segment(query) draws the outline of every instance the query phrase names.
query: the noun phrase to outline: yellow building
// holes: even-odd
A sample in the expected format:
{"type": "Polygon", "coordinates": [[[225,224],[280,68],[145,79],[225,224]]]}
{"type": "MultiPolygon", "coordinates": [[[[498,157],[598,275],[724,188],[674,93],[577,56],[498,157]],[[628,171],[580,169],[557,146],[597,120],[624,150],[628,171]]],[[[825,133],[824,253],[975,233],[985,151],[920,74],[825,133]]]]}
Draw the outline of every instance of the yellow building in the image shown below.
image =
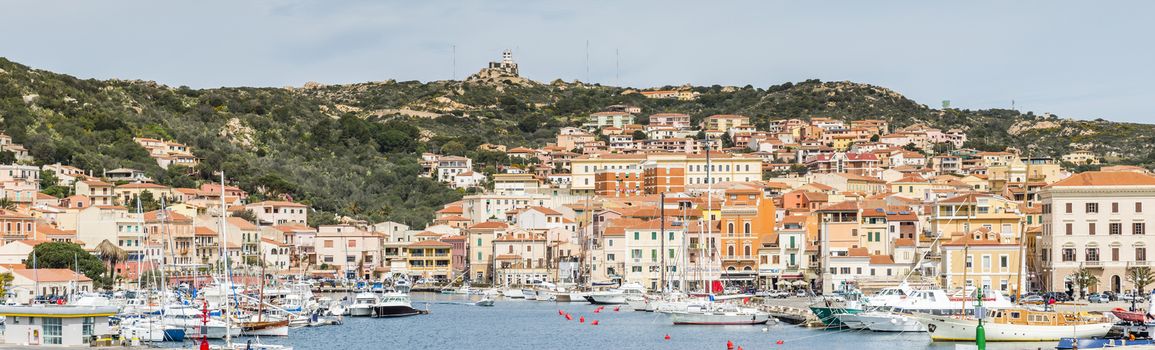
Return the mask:
{"type": "Polygon", "coordinates": [[[971,232],[976,229],[983,228],[997,234],[997,241],[1005,243],[1014,243],[1020,236],[1022,215],[1018,211],[1018,203],[997,195],[978,193],[970,193],[938,201],[931,217],[931,225],[932,231],[940,235],[950,235],[960,232],[971,232]]]}
{"type": "Polygon", "coordinates": [[[1026,279],[1025,272],[1020,272],[1020,247],[1015,242],[1003,242],[999,234],[983,228],[979,228],[966,234],[958,234],[950,242],[942,244],[943,260],[942,258],[943,286],[948,290],[969,286],[981,286],[985,289],[993,288],[1006,292],[1014,292],[1019,284],[1016,280],[1026,279]]]}
{"type": "Polygon", "coordinates": [[[705,154],[667,153],[641,154],[594,154],[582,156],[571,161],[572,190],[576,192],[592,192],[595,188],[595,175],[600,171],[615,171],[620,172],[641,171],[644,163],[647,167],[684,169],[684,185],[704,185],[709,183],[708,178],[713,178],[714,183],[730,181],[759,181],[762,177],[761,158],[750,156],[711,152],[709,166],[705,154]]]}
{"type": "Polygon", "coordinates": [[[410,275],[443,280],[449,280],[451,273],[450,263],[452,258],[451,253],[452,244],[435,240],[426,240],[413,243],[405,247],[406,254],[409,272],[410,275]]]}

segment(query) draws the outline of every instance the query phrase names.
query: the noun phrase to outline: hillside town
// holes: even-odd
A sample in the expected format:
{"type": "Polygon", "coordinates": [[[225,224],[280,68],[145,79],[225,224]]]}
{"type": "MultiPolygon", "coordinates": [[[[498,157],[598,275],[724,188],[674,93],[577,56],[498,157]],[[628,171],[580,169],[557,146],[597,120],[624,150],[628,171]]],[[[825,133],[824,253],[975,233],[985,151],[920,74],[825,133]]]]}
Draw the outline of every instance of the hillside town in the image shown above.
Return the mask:
{"type": "MultiPolygon", "coordinates": [[[[459,202],[447,203],[425,227],[344,218],[335,225],[309,225],[309,206],[289,200],[250,201],[244,189],[209,182],[192,189],[159,185],[138,169],[115,169],[96,174],[63,164],[29,166],[26,157],[2,167],[4,201],[0,266],[16,275],[14,298],[92,291],[92,280],[64,285],[53,279],[78,277],[67,270],[39,274],[40,282],[24,273],[32,248],[46,242],[72,242],[99,256],[100,244],[112,244],[127,255],[115,264],[115,289],[133,284],[141,275],[160,268],[191,278],[221,263],[224,253],[237,265],[315,277],[376,281],[404,276],[428,285],[460,284],[514,286],[542,283],[637,283],[650,290],[701,288],[707,280],[749,290],[805,290],[825,294],[849,289],[876,290],[908,283],[952,289],[979,286],[1011,294],[1045,290],[1085,293],[1134,289],[1124,276],[1130,267],[1148,266],[1144,235],[1155,197],[1155,177],[1145,168],[1106,165],[1097,171],[1075,173],[1062,165],[1098,163],[1088,152],[1055,157],[1014,149],[989,153],[965,148],[967,133],[918,125],[896,128],[879,119],[845,121],[831,118],[781,119],[760,131],[746,115],[712,115],[697,120],[684,113],[643,113],[639,107],[617,105],[589,115],[581,127],[561,128],[554,142],[539,148],[526,145],[482,145],[511,159],[508,164],[479,164],[464,156],[427,153],[421,157],[422,175],[467,192],[459,202]],[[69,189],[62,198],[41,193],[42,175],[69,189]],[[1071,276],[1080,272],[1100,276],[1093,285],[1080,285],[1071,276]],[[159,205],[143,211],[140,200],[159,205]]],[[[134,139],[162,166],[197,164],[193,149],[180,143],[148,138],[134,139]]],[[[23,149],[7,142],[5,149],[23,149]]]]}

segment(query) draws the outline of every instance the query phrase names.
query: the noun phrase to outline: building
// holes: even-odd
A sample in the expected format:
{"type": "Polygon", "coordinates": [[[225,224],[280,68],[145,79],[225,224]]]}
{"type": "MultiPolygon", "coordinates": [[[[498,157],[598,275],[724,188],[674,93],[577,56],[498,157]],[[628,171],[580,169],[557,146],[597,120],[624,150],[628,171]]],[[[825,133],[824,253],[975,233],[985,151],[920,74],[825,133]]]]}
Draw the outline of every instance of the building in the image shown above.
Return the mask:
{"type": "Polygon", "coordinates": [[[85,275],[77,273],[69,269],[29,269],[21,267],[3,271],[12,273],[13,279],[9,288],[16,301],[23,303],[31,303],[34,298],[60,298],[93,291],[93,281],[85,275]]]}
{"type": "Polygon", "coordinates": [[[307,225],[308,207],[303,204],[285,201],[264,201],[245,205],[246,209],[251,211],[256,215],[259,225],[275,225],[294,224],[307,225]]]}
{"type": "Polygon", "coordinates": [[[437,181],[445,183],[453,183],[456,175],[472,171],[472,161],[470,158],[457,156],[443,156],[438,159],[436,169],[436,177],[437,181]]]}
{"type": "Polygon", "coordinates": [[[677,278],[685,267],[687,259],[684,255],[685,226],[674,225],[673,220],[667,220],[663,231],[662,223],[658,220],[651,220],[630,225],[624,228],[624,235],[617,243],[621,245],[620,250],[625,253],[619,256],[613,253],[605,255],[607,264],[616,263],[622,263],[621,271],[625,283],[638,283],[650,290],[657,291],[664,290],[662,283],[662,268],[664,262],[666,269],[665,281],[673,288],[680,288],[677,278]]]}
{"type": "Polygon", "coordinates": [[[350,225],[325,225],[319,227],[314,241],[317,259],[317,263],[329,266],[348,278],[357,278],[370,279],[373,271],[382,263],[382,234],[367,232],[350,225]]]}
{"type": "Polygon", "coordinates": [[[97,337],[106,337],[112,333],[109,324],[109,319],[118,313],[118,307],[110,306],[17,305],[0,306],[0,315],[7,319],[3,343],[16,347],[31,345],[36,346],[44,345],[51,348],[60,347],[89,347],[92,340],[97,337]]]}
{"type": "Polygon", "coordinates": [[[1079,292],[1070,277],[1077,269],[1084,268],[1100,278],[1098,283],[1085,292],[1133,290],[1134,286],[1127,282],[1125,275],[1127,268],[1135,266],[1150,266],[1147,245],[1155,243],[1146,234],[1147,223],[1155,222],[1155,177],[1137,172],[1100,172],[1080,173],[1045,187],[1041,192],[1043,227],[1039,245],[1043,282],[1050,290],[1079,292]]]}
{"type": "Polygon", "coordinates": [[[115,186],[111,183],[97,180],[83,180],[75,182],[75,194],[85,196],[91,199],[92,205],[114,205],[118,204],[116,200],[116,195],[114,191],[115,186]]]}
{"type": "Polygon", "coordinates": [[[407,245],[404,252],[407,259],[409,276],[413,278],[422,278],[448,282],[452,276],[451,261],[451,252],[452,244],[435,240],[425,240],[407,245]]]}
{"type": "Polygon", "coordinates": [[[623,128],[627,125],[631,124],[635,124],[635,116],[632,114],[624,112],[597,112],[590,114],[583,126],[588,129],[598,129],[610,127],[619,128],[623,128]]]}
{"type": "Polygon", "coordinates": [[[726,132],[733,128],[748,126],[750,125],[750,117],[739,115],[711,115],[702,122],[702,128],[705,130],[714,130],[722,132],[726,132]]]}
{"type": "Polygon", "coordinates": [[[1014,242],[1009,243],[1002,240],[999,234],[984,228],[979,228],[967,233],[960,233],[948,242],[942,244],[943,285],[945,289],[950,290],[966,287],[981,287],[985,290],[993,289],[1009,293],[1018,292],[1016,278],[1024,280],[1028,277],[1026,272],[1021,271],[1020,254],[1020,245],[1014,242]]]}

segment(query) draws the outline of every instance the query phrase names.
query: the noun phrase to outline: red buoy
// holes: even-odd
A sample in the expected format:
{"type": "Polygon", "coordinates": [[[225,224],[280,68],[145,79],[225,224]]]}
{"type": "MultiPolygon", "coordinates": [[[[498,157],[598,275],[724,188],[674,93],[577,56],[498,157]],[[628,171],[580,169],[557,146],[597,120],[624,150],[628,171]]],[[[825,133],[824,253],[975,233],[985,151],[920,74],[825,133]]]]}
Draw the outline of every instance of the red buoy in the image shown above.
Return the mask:
{"type": "Polygon", "coordinates": [[[666,340],[670,340],[671,338],[669,334],[666,334],[664,338],[666,340]]]}
{"type": "Polygon", "coordinates": [[[730,342],[729,339],[726,344],[726,346],[727,350],[732,350],[734,349],[734,345],[731,340],[730,342]]]}
{"type": "Polygon", "coordinates": [[[620,310],[620,306],[618,307],[616,307],[612,310],[615,312],[621,311],[620,310]]]}
{"type": "Polygon", "coordinates": [[[561,310],[559,310],[558,313],[560,315],[564,315],[565,313],[561,310]]]}
{"type": "Polygon", "coordinates": [[[782,340],[777,340],[776,344],[779,345],[785,344],[784,343],[784,341],[782,340]]]}
{"type": "Polygon", "coordinates": [[[566,320],[572,320],[572,318],[570,314],[566,314],[565,316],[566,320]]]}
{"type": "Polygon", "coordinates": [[[581,316],[579,319],[579,323],[584,323],[585,319],[584,320],[584,316],[581,316]]]}
{"type": "Polygon", "coordinates": [[[737,350],[743,350],[743,349],[740,345],[739,347],[738,345],[737,350]]]}
{"type": "Polygon", "coordinates": [[[599,308],[597,309],[596,309],[592,312],[596,313],[600,313],[601,309],[599,308]]]}
{"type": "Polygon", "coordinates": [[[597,320],[593,320],[595,321],[592,321],[591,325],[595,325],[593,326],[599,325],[599,321],[597,320]]]}

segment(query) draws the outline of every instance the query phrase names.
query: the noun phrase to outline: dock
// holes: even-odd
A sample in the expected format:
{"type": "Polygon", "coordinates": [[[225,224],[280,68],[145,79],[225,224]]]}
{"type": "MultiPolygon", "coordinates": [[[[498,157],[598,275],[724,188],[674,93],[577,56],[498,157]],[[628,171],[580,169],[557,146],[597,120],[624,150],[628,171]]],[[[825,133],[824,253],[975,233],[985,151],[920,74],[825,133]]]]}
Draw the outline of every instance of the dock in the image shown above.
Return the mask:
{"type": "Polygon", "coordinates": [[[763,304],[757,307],[763,311],[767,312],[781,321],[790,324],[799,325],[810,328],[825,327],[817,318],[809,308],[796,307],[784,305],[777,305],[763,304]]]}

